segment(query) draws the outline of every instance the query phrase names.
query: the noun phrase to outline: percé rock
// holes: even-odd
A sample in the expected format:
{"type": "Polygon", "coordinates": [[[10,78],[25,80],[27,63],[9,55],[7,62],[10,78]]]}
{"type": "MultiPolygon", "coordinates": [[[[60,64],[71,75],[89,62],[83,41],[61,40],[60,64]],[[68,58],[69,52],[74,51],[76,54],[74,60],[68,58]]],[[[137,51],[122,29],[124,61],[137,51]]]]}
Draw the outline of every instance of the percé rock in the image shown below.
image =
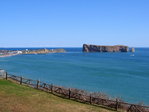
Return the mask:
{"type": "Polygon", "coordinates": [[[25,49],[27,50],[23,50],[22,53],[23,54],[40,54],[53,53],[60,53],[67,52],[63,49],[43,49],[31,50],[25,49]]]}
{"type": "Polygon", "coordinates": [[[83,52],[128,52],[129,50],[128,46],[119,45],[111,46],[95,45],[91,45],[83,44],[83,52]]]}

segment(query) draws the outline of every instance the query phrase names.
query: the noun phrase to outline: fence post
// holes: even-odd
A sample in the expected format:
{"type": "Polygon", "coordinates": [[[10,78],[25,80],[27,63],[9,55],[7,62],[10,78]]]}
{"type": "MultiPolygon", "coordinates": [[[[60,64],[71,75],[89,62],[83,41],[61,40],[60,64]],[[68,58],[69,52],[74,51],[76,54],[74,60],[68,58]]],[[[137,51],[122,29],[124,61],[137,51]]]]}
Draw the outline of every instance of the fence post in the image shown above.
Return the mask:
{"type": "Polygon", "coordinates": [[[5,77],[7,81],[8,76],[7,75],[8,75],[6,71],[6,76],[7,77],[5,77]]]}
{"type": "Polygon", "coordinates": [[[116,108],[115,106],[116,112],[118,110],[118,106],[119,102],[118,104],[118,99],[116,99],[116,108]]]}
{"type": "Polygon", "coordinates": [[[51,84],[51,93],[53,93],[53,84],[51,84]]]}
{"type": "Polygon", "coordinates": [[[46,84],[47,83],[42,84],[44,85],[43,88],[45,88],[46,84]]]}
{"type": "Polygon", "coordinates": [[[69,87],[69,100],[71,97],[71,89],[69,87]]]}
{"type": "Polygon", "coordinates": [[[20,84],[22,84],[22,75],[20,78],[20,84]]]}
{"type": "Polygon", "coordinates": [[[92,104],[92,97],[90,93],[90,104],[92,104]]]}
{"type": "Polygon", "coordinates": [[[38,90],[39,87],[39,80],[37,80],[37,85],[36,86],[38,90]]]}
{"type": "Polygon", "coordinates": [[[127,112],[131,111],[131,109],[133,106],[134,105],[130,105],[130,106],[127,110],[127,112]]]}

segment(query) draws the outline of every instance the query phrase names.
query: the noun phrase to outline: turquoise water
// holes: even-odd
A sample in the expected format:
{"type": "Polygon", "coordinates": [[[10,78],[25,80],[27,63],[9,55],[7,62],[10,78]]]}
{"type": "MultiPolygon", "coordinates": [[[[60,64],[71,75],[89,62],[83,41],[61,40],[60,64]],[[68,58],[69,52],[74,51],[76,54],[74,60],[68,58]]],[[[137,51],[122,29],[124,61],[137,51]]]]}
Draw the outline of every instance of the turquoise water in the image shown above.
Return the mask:
{"type": "Polygon", "coordinates": [[[99,91],[107,94],[113,97],[119,97],[123,99],[128,102],[134,103],[143,102],[147,105],[149,105],[149,48],[137,48],[135,53],[82,53],[80,48],[65,48],[69,52],[65,53],[44,54],[32,55],[19,55],[10,57],[0,58],[0,68],[6,69],[10,73],[21,76],[34,79],[38,79],[46,82],[64,86],[67,87],[78,88],[96,92],[99,91]]]}

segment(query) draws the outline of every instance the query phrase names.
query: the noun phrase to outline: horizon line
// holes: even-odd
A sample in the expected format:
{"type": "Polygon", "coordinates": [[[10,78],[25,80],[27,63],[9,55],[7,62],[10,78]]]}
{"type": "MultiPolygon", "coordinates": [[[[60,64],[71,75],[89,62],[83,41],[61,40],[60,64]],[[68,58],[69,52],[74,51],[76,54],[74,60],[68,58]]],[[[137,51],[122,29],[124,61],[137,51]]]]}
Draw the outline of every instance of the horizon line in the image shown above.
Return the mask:
{"type": "MultiPolygon", "coordinates": [[[[41,46],[43,47],[39,46],[30,47],[32,46],[27,46],[25,47],[0,47],[1,48],[82,48],[82,46],[64,46],[66,47],[62,46],[64,47],[60,46],[55,47],[53,46],[54,47],[50,46],[52,47],[48,46],[49,47],[41,46]]],[[[143,47],[139,46],[134,46],[136,47],[133,46],[135,48],[149,48],[149,46],[147,47],[145,47],[141,46],[143,47]]],[[[132,46],[128,47],[130,46],[127,47],[131,48],[132,46]]]]}

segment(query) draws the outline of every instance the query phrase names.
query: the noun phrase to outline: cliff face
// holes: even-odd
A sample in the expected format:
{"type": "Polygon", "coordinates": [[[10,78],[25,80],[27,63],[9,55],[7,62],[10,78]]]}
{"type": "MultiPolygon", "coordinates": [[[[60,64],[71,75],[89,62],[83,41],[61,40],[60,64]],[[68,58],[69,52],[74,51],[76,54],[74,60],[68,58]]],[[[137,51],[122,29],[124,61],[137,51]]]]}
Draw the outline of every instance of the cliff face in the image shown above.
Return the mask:
{"type": "Polygon", "coordinates": [[[129,50],[128,46],[117,45],[113,46],[105,46],[95,45],[91,45],[83,44],[83,52],[128,52],[129,50]]]}

